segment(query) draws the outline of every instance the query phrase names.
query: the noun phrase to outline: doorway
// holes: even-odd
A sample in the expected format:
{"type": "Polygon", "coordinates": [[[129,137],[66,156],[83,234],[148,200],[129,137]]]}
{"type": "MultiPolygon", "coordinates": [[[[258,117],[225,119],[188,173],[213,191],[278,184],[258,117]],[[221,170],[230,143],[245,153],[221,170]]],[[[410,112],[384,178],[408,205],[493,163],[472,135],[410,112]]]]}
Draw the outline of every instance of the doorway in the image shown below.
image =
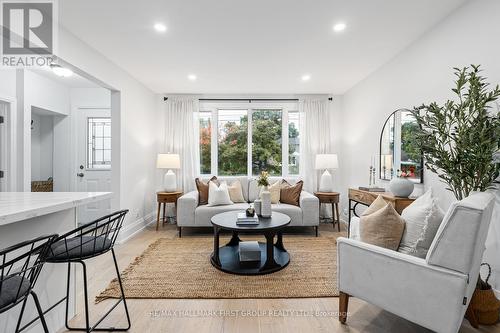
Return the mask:
{"type": "MultiPolygon", "coordinates": [[[[111,124],[111,110],[106,108],[96,109],[79,108],[77,112],[77,138],[76,142],[77,160],[77,169],[75,173],[76,179],[76,191],[81,192],[108,192],[112,191],[111,146],[112,137],[111,124]]],[[[92,221],[111,212],[111,199],[96,202],[83,206],[77,210],[78,223],[84,223],[92,221]]]]}

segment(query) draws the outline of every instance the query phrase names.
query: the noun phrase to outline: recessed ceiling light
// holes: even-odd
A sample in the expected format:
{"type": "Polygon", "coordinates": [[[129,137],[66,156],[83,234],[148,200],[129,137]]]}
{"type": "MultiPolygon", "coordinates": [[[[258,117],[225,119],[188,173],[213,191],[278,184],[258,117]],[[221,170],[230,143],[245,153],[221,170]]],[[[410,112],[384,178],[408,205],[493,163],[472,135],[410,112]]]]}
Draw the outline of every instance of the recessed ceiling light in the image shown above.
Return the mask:
{"type": "Polygon", "coordinates": [[[154,26],[155,30],[159,32],[164,32],[168,29],[167,28],[164,24],[160,23],[156,23],[154,26]]]}
{"type": "Polygon", "coordinates": [[[309,81],[311,77],[309,74],[306,74],[301,77],[302,81],[309,81]]]}
{"type": "Polygon", "coordinates": [[[338,23],[333,26],[333,30],[336,32],[340,32],[344,30],[345,30],[346,26],[346,24],[342,22],[341,22],[339,23],[338,23]]]}
{"type": "Polygon", "coordinates": [[[188,74],[188,79],[192,81],[195,81],[197,78],[198,77],[194,74],[190,74],[189,76],[188,74]]]}
{"type": "Polygon", "coordinates": [[[72,75],[73,73],[73,71],[71,69],[62,67],[62,66],[56,64],[52,64],[51,67],[54,74],[61,77],[68,77],[72,75]]]}

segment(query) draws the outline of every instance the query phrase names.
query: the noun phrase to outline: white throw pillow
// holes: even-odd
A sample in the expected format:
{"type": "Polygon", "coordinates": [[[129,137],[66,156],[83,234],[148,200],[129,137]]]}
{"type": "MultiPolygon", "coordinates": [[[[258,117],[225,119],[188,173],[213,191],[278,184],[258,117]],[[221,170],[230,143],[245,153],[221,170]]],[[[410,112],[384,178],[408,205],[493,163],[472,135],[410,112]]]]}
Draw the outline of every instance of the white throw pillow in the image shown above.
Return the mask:
{"type": "Polygon", "coordinates": [[[218,186],[213,182],[209,182],[209,189],[208,202],[207,206],[228,205],[232,204],[234,203],[230,200],[230,196],[228,190],[227,183],[225,182],[221,182],[220,186],[218,186]]]}
{"type": "Polygon", "coordinates": [[[431,188],[426,193],[418,198],[406,208],[402,212],[401,216],[406,223],[406,227],[398,251],[407,254],[422,258],[425,258],[432,242],[444,217],[444,212],[438,207],[437,199],[433,196],[431,188]]]}

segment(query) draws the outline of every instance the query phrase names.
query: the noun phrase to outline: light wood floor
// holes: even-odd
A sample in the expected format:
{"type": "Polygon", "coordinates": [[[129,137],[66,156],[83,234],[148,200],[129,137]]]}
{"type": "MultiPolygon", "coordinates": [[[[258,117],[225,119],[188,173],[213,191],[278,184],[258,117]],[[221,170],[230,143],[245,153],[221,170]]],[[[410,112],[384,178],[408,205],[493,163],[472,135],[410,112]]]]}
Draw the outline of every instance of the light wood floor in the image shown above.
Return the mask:
{"type": "MultiPolygon", "coordinates": [[[[316,298],[314,299],[257,299],[245,300],[229,299],[197,300],[179,299],[143,300],[131,299],[127,301],[132,322],[132,327],[129,332],[147,333],[152,332],[193,332],[200,333],[211,332],[248,333],[263,332],[277,333],[294,332],[387,332],[431,332],[426,329],[398,317],[377,307],[354,298],[350,300],[347,325],[340,325],[334,313],[338,310],[338,298],[316,298]],[[252,315],[252,311],[260,311],[260,316],[252,315]],[[184,316],[178,312],[183,310],[184,316]]],[[[94,297],[106,287],[115,274],[111,254],[89,261],[89,291],[91,295],[91,320],[101,315],[116,300],[107,300],[95,305],[93,301],[94,297]]],[[[134,258],[142,253],[150,243],[160,237],[171,238],[178,236],[174,225],[166,225],[157,232],[152,225],[124,244],[116,247],[120,270],[125,269],[134,258]]],[[[125,318],[123,307],[119,305],[101,325],[112,326],[125,325],[125,318]]],[[[480,330],[473,329],[465,320],[461,328],[460,333],[485,332],[500,332],[500,326],[482,326],[480,330]]],[[[83,325],[82,302],[78,302],[78,315],[70,324],[83,325]]],[[[333,232],[331,224],[320,224],[320,237],[333,232]]],[[[183,237],[197,237],[195,235],[183,230],[183,237]]],[[[83,290],[80,285],[79,290],[83,290]]]]}

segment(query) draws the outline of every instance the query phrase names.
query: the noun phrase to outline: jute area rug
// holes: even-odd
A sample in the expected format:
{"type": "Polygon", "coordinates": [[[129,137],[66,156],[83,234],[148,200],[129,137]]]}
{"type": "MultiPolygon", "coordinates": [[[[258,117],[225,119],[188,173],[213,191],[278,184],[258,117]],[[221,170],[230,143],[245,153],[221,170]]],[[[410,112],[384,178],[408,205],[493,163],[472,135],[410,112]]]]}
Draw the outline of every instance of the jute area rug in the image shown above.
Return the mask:
{"type": "MultiPolygon", "coordinates": [[[[314,237],[290,236],[284,235],[284,245],[290,255],[290,264],[282,270],[271,274],[256,276],[242,276],[225,273],[218,270],[210,264],[210,257],[213,247],[213,239],[209,237],[190,237],[170,239],[162,238],[152,243],[121,275],[126,297],[142,299],[208,299],[231,298],[237,299],[246,298],[305,298],[338,296],[336,273],[336,239],[327,237],[314,237]]],[[[101,294],[96,297],[96,303],[108,298],[118,298],[120,294],[118,282],[115,278],[101,294]]],[[[230,238],[221,237],[221,244],[225,244],[230,238]]],[[[244,240],[253,239],[247,236],[244,240]]]]}

